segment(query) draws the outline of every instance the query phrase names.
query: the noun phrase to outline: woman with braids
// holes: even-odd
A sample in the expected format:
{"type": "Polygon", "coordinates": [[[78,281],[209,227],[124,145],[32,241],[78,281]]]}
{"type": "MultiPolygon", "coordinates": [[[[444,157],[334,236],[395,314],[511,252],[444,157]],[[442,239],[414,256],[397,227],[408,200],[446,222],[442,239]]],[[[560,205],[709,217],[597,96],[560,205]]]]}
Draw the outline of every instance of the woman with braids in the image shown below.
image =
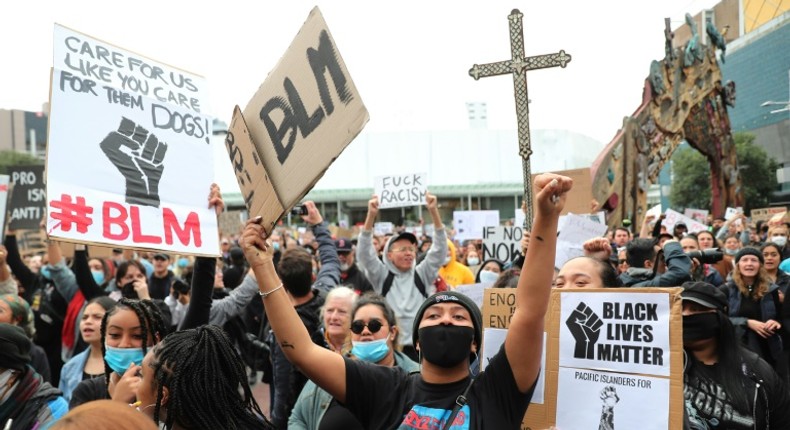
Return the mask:
{"type": "Polygon", "coordinates": [[[274,429],[252,396],[243,362],[223,330],[217,326],[208,325],[197,328],[172,333],[146,354],[142,367],[142,378],[136,389],[140,410],[152,417],[157,425],[164,421],[164,429],[274,429]]]}
{"type": "MultiPolygon", "coordinates": [[[[418,372],[420,366],[400,351],[399,334],[395,313],[383,297],[375,294],[365,294],[357,300],[350,315],[351,321],[350,328],[352,347],[350,356],[363,361],[389,367],[399,367],[407,372],[418,372]]],[[[318,430],[341,429],[346,430],[363,429],[362,424],[342,405],[332,398],[330,394],[316,385],[312,381],[308,381],[297,400],[288,422],[288,430],[318,430]]],[[[328,297],[327,303],[331,303],[328,297]]]]}
{"type": "Polygon", "coordinates": [[[149,300],[137,300],[122,298],[116,307],[106,312],[102,320],[100,343],[104,360],[104,378],[94,378],[81,381],[73,391],[69,406],[73,408],[88,401],[100,399],[111,399],[131,403],[135,401],[135,392],[140,382],[140,366],[148,349],[162,340],[166,334],[166,327],[157,307],[149,300]]]}
{"type": "Polygon", "coordinates": [[[765,269],[763,253],[757,249],[748,247],[740,250],[735,258],[735,267],[732,273],[732,279],[720,288],[728,297],[730,319],[735,327],[737,337],[744,345],[774,367],[778,374],[785,379],[787,375],[787,363],[783,355],[781,303],[779,287],[772,282],[765,269]]]}
{"type": "Polygon", "coordinates": [[[525,261],[516,291],[516,304],[504,345],[490,360],[486,369],[473,376],[470,367],[482,345],[482,317],[479,307],[469,298],[455,291],[438,292],[424,300],[415,313],[412,328],[412,343],[421,356],[421,372],[410,373],[398,367],[379,366],[359,360],[351,360],[313,343],[275,271],[273,246],[265,240],[267,235],[258,216],[247,223],[241,241],[247,259],[256,277],[267,314],[279,345],[289,361],[351,412],[364,429],[421,428],[427,430],[447,428],[478,430],[485,429],[518,429],[527,410],[540,371],[545,317],[548,308],[557,238],[558,219],[573,183],[570,178],[552,174],[541,174],[533,180],[535,218],[525,261]]]}

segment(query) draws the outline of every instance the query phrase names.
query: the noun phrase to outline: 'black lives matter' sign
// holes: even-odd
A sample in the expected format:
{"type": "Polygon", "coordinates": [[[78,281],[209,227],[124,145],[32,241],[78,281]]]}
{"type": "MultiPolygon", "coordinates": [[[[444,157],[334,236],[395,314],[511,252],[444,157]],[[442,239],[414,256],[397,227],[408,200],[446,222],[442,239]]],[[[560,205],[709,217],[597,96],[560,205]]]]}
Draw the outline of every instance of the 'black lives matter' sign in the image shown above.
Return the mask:
{"type": "Polygon", "coordinates": [[[45,212],[46,202],[46,196],[44,180],[44,166],[16,166],[9,168],[10,181],[13,189],[8,210],[10,215],[8,229],[13,230],[37,230],[45,212]]]}
{"type": "Polygon", "coordinates": [[[669,376],[669,364],[670,341],[669,336],[670,308],[667,296],[654,294],[587,294],[575,292],[572,296],[563,295],[561,306],[560,351],[560,366],[603,369],[624,372],[669,376]]]}

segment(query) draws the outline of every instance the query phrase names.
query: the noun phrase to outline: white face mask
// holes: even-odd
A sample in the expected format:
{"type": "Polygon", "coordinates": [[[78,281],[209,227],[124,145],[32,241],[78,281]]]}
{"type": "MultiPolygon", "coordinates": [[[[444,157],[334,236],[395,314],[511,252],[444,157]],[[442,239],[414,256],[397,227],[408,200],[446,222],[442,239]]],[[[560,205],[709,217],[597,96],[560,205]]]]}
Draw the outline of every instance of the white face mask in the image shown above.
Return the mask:
{"type": "Polygon", "coordinates": [[[486,284],[493,284],[498,278],[500,274],[489,270],[483,270],[479,273],[480,281],[481,283],[486,284]]]}
{"type": "Polygon", "coordinates": [[[351,265],[347,264],[344,263],[340,265],[340,270],[343,272],[345,272],[349,270],[350,266],[351,265]]]}
{"type": "Polygon", "coordinates": [[[451,262],[452,258],[449,256],[447,256],[444,261],[443,264],[444,265],[446,265],[451,262]]]}
{"type": "Polygon", "coordinates": [[[780,236],[776,235],[778,236],[772,236],[770,241],[780,247],[784,247],[786,245],[787,241],[787,237],[785,236],[780,236]]]}
{"type": "Polygon", "coordinates": [[[477,257],[471,257],[466,259],[469,266],[474,266],[479,264],[480,262],[479,258],[477,257]]]}

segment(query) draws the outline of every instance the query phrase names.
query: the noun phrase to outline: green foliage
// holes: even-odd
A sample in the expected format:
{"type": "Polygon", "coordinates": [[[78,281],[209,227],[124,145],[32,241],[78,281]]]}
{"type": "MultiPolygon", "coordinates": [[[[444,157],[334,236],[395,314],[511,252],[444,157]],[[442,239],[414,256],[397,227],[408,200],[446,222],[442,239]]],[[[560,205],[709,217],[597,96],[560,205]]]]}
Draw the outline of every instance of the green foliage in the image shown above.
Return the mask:
{"type": "Polygon", "coordinates": [[[23,153],[10,150],[0,151],[0,174],[7,174],[9,167],[16,166],[43,165],[44,161],[27,153],[23,153]]]}
{"type": "MultiPolygon", "coordinates": [[[[743,133],[736,133],[733,137],[735,141],[739,167],[741,175],[745,205],[744,210],[748,213],[752,208],[768,207],[771,193],[777,189],[776,177],[775,173],[778,165],[774,159],[768,157],[764,149],[754,144],[754,135],[743,133]]],[[[671,205],[675,208],[696,208],[705,209],[709,208],[711,199],[710,168],[706,158],[696,150],[687,147],[681,150],[676,151],[672,158],[673,164],[672,168],[673,180],[670,198],[671,205]]]]}

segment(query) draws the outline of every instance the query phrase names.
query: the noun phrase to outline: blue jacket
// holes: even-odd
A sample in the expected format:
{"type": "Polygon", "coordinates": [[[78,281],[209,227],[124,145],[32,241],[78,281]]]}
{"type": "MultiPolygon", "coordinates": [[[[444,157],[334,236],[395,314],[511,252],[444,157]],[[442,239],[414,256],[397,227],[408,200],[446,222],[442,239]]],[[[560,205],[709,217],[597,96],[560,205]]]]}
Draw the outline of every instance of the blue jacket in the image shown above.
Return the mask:
{"type": "Polygon", "coordinates": [[[89,345],[84,351],[74,356],[64,364],[61,370],[60,382],[58,387],[63,393],[63,397],[67,403],[70,401],[72,392],[82,380],[83,375],[83,371],[91,350],[89,345]]]}
{"type": "MultiPolygon", "coordinates": [[[[288,430],[317,430],[332,400],[332,396],[327,392],[319,387],[311,381],[308,381],[298,398],[288,421],[288,430]]],[[[395,365],[409,372],[418,372],[420,369],[419,365],[399,351],[394,351],[395,365]]]]}

